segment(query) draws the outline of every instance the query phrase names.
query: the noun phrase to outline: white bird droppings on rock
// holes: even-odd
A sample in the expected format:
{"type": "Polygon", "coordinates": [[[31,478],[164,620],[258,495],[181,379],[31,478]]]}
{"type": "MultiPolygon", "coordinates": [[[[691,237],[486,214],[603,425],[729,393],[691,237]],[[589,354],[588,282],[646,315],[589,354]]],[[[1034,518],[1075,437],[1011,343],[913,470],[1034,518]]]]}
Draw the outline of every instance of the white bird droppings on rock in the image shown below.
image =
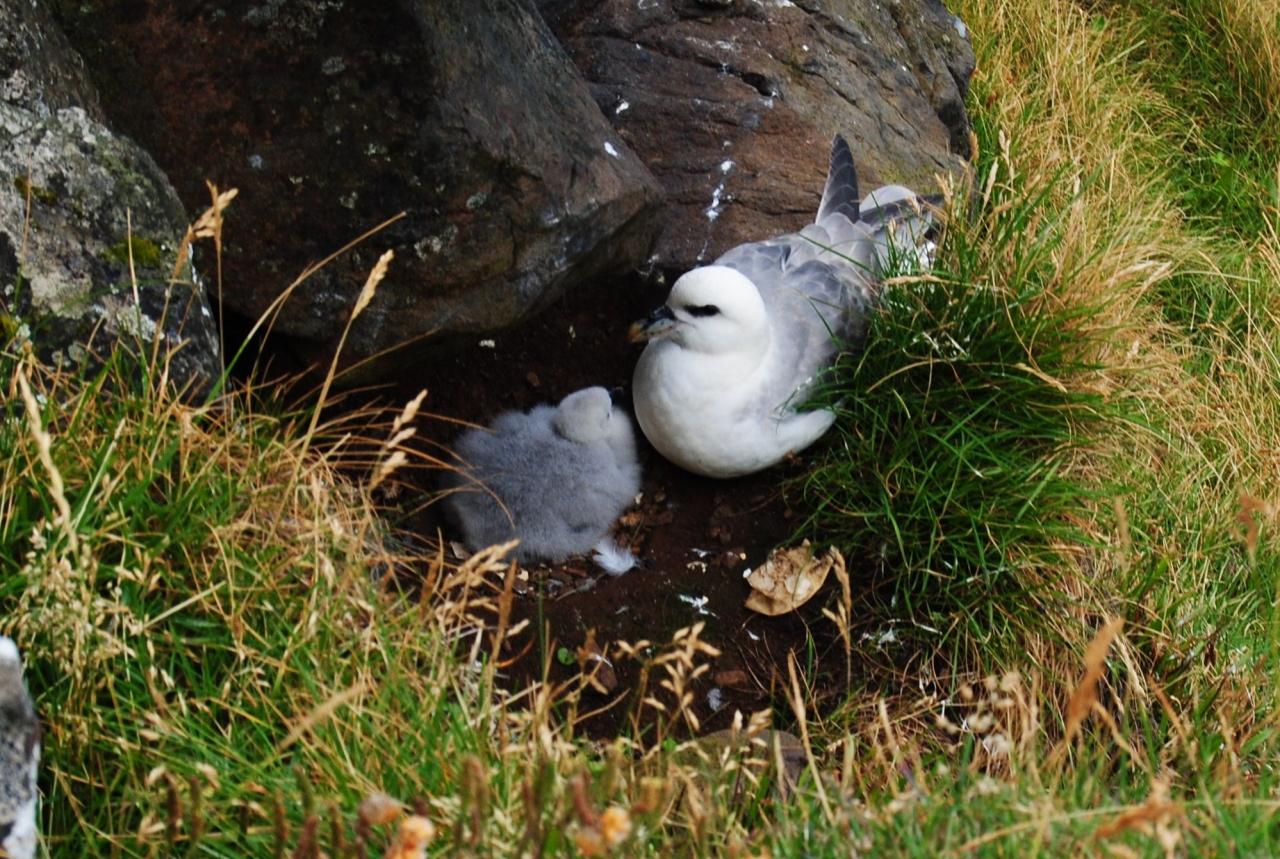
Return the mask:
{"type": "Polygon", "coordinates": [[[720,215],[723,207],[724,193],[727,184],[728,176],[734,166],[734,161],[725,159],[719,166],[722,178],[713,190],[711,202],[705,212],[708,220],[714,222],[720,215]]]}

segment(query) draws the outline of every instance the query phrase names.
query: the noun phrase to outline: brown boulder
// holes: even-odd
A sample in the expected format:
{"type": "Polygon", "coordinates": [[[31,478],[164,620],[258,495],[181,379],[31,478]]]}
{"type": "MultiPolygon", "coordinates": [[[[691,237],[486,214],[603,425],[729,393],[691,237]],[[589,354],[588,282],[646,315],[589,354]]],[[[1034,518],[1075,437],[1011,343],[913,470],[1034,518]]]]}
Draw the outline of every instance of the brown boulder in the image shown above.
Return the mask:
{"type": "Polygon", "coordinates": [[[622,138],[639,154],[668,192],[667,219],[653,262],[665,268],[685,269],[713,258],[735,244],[795,229],[812,219],[821,193],[833,134],[843,133],[852,146],[864,189],[893,181],[930,191],[940,174],[963,172],[969,144],[964,98],[974,62],[964,25],[936,0],[685,0],[605,0],[598,2],[547,0],[542,7],[622,138]]]}
{"type": "Polygon", "coordinates": [[[116,122],[148,147],[193,209],[207,201],[204,179],[241,190],[227,229],[223,301],[241,315],[258,316],[307,263],[322,258],[384,219],[404,210],[408,216],[311,276],[285,306],[275,330],[323,344],[335,343],[367,272],[387,247],[397,250],[389,275],[351,333],[349,358],[365,357],[434,332],[484,332],[517,323],[568,287],[608,270],[631,267],[646,255],[654,233],[650,214],[661,193],[653,178],[604,118],[570,60],[533,7],[522,0],[403,0],[397,3],[357,3],[338,0],[222,0],[210,3],[88,4],[67,12],[70,32],[102,84],[106,109],[116,122]]]}

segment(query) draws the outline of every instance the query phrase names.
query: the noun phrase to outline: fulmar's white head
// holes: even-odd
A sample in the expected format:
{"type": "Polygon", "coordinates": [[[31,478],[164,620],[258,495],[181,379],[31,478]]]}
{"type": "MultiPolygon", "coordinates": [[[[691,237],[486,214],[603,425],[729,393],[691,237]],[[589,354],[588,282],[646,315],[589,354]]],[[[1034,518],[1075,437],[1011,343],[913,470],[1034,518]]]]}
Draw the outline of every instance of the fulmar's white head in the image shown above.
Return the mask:
{"type": "Polygon", "coordinates": [[[630,336],[633,341],[669,339],[689,351],[713,355],[745,351],[763,351],[768,345],[769,328],[765,305],[755,285],[744,274],[725,266],[711,265],[693,269],[680,277],[673,286],[666,303],[632,326],[630,336]]]}

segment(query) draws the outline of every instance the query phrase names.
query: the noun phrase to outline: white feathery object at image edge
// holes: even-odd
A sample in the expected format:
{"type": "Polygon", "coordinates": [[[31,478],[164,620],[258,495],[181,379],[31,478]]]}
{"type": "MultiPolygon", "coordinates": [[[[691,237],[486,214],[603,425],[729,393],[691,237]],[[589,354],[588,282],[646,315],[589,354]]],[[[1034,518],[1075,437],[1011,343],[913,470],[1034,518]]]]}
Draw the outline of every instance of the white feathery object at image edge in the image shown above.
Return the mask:
{"type": "Polygon", "coordinates": [[[40,729],[34,706],[24,682],[22,661],[15,643],[7,637],[0,636],[0,847],[10,859],[32,859],[36,855],[37,833],[36,813],[38,796],[36,780],[40,754],[40,729]]]}

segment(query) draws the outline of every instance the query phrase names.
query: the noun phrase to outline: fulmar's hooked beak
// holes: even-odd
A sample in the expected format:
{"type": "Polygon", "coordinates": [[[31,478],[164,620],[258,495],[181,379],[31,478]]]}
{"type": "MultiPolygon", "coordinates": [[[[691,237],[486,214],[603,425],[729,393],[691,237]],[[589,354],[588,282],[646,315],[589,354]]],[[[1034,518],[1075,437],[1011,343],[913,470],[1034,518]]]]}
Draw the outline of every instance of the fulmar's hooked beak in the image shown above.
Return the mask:
{"type": "Polygon", "coordinates": [[[640,342],[659,338],[669,335],[674,329],[678,322],[671,308],[664,304],[655,309],[646,317],[633,323],[629,330],[629,341],[634,342],[640,342]]]}

